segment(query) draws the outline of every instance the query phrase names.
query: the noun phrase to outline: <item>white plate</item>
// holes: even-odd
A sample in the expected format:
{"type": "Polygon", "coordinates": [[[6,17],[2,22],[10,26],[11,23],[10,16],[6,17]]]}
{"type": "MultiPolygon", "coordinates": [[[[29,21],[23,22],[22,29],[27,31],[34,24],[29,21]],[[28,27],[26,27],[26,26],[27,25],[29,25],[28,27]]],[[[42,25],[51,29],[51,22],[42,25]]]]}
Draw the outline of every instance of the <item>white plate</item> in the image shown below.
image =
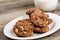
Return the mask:
{"type": "Polygon", "coordinates": [[[44,37],[49,35],[55,32],[59,29],[60,29],[60,17],[57,15],[53,13],[47,13],[51,19],[52,18],[54,20],[53,23],[52,22],[49,26],[49,31],[45,33],[41,34],[33,34],[33,36],[29,37],[18,37],[12,33],[13,28],[15,24],[15,23],[19,20],[30,18],[26,15],[24,15],[17,18],[13,20],[6,25],[4,29],[4,34],[8,37],[14,39],[35,39],[44,37]],[[55,21],[55,25],[53,27],[53,25],[55,21]]]}

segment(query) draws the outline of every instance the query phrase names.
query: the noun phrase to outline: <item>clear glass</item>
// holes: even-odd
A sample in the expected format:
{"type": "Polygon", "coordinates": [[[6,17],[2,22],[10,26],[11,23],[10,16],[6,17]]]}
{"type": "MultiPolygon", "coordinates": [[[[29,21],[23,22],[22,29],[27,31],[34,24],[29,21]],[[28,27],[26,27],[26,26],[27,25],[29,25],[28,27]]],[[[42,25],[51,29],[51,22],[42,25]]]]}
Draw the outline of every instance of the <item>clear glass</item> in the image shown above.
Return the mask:
{"type": "Polygon", "coordinates": [[[45,11],[51,11],[55,10],[56,7],[58,3],[58,0],[34,0],[35,7],[38,8],[43,9],[45,11]]]}

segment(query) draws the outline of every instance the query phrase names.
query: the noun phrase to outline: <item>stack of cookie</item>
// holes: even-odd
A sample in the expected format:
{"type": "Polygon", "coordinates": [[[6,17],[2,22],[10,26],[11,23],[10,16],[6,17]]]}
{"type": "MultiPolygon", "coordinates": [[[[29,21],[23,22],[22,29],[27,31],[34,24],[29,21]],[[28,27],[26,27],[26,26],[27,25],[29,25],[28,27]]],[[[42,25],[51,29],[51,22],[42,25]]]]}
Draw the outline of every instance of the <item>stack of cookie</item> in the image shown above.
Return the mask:
{"type": "Polygon", "coordinates": [[[43,10],[41,9],[29,9],[31,10],[27,10],[26,14],[30,16],[29,17],[31,21],[35,26],[34,27],[34,32],[40,32],[38,33],[47,32],[49,29],[48,24],[52,23],[52,19],[50,19],[48,14],[45,14],[43,10]]]}
{"type": "Polygon", "coordinates": [[[44,13],[45,12],[41,9],[29,9],[31,10],[27,10],[26,13],[28,16],[29,14],[29,19],[20,20],[17,22],[16,23],[13,29],[13,31],[17,36],[28,37],[26,36],[31,36],[35,33],[43,33],[48,31],[49,29],[48,24],[52,23],[53,20],[49,18],[49,15],[44,13]]]}

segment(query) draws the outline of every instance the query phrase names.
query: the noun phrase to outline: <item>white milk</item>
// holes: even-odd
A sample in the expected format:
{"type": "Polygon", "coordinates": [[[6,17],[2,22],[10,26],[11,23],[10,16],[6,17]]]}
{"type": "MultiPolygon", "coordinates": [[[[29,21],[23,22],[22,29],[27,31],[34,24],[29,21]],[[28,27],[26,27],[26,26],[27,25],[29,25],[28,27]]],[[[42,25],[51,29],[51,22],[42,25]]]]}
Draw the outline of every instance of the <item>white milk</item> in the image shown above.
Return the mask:
{"type": "Polygon", "coordinates": [[[58,0],[34,0],[34,3],[36,8],[40,8],[44,10],[45,11],[51,11],[55,9],[58,3],[58,0]]]}

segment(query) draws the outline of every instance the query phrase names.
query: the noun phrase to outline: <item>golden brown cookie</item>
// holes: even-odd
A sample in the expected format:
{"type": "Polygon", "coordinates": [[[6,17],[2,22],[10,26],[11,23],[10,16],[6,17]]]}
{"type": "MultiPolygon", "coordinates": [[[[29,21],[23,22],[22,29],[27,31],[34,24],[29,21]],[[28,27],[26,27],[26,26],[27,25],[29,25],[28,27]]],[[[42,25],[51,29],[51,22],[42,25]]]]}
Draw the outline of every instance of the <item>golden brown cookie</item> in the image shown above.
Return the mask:
{"type": "Polygon", "coordinates": [[[48,31],[49,29],[49,27],[47,26],[45,27],[40,27],[42,28],[38,27],[35,27],[34,30],[35,33],[43,33],[48,31]]]}
{"type": "Polygon", "coordinates": [[[34,9],[36,10],[31,11],[33,10],[30,10],[26,12],[29,16],[30,19],[33,24],[34,22],[34,25],[36,25],[40,27],[43,27],[47,25],[51,22],[48,18],[49,18],[49,15],[48,14],[44,14],[44,13],[45,12],[40,9],[34,9]],[[48,20],[47,21],[47,19],[48,19],[48,20]]]}
{"type": "Polygon", "coordinates": [[[33,31],[29,30],[24,30],[22,31],[20,30],[15,26],[13,30],[14,33],[18,36],[25,37],[32,36],[33,35],[33,31]]]}
{"type": "Polygon", "coordinates": [[[20,20],[17,22],[16,23],[13,29],[13,32],[18,36],[29,36],[33,35],[34,26],[30,21],[29,19],[23,19],[25,20],[20,20]]]}

